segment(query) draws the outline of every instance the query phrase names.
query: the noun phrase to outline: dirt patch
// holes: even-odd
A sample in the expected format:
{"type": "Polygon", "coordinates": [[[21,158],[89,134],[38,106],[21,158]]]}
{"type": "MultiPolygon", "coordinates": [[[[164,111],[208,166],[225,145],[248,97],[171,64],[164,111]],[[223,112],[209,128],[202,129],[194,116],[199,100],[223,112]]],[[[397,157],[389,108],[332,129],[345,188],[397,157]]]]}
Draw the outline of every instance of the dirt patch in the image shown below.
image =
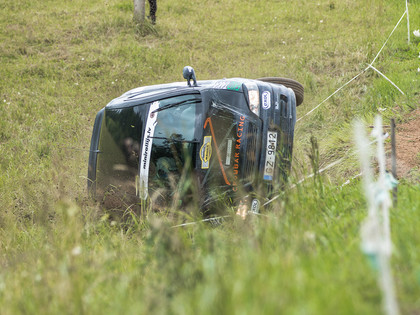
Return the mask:
{"type": "Polygon", "coordinates": [[[397,168],[397,177],[400,179],[409,177],[413,179],[417,182],[420,182],[420,108],[410,113],[410,118],[407,122],[399,124],[397,122],[396,135],[397,168]]]}

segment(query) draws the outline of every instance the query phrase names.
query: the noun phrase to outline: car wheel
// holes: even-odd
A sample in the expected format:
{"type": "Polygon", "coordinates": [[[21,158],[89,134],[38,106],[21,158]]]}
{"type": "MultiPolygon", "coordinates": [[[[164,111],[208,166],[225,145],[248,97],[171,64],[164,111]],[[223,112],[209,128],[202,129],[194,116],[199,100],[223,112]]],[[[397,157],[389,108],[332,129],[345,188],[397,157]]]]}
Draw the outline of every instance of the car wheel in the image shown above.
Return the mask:
{"type": "Polygon", "coordinates": [[[295,94],[296,98],[296,106],[298,106],[303,102],[304,98],[304,88],[302,84],[292,79],[287,78],[273,77],[266,77],[262,78],[256,79],[265,82],[284,85],[285,86],[293,90],[295,94]]]}

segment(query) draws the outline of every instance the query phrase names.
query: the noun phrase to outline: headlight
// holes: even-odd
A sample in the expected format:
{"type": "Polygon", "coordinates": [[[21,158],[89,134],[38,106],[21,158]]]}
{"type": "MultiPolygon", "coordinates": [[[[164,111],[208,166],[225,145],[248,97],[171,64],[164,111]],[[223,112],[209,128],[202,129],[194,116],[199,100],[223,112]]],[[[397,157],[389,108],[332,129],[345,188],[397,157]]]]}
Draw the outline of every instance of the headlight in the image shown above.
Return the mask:
{"type": "Polygon", "coordinates": [[[244,84],[247,87],[248,93],[249,107],[252,112],[258,116],[259,116],[260,101],[259,98],[259,91],[258,87],[256,83],[248,82],[244,84]]]}

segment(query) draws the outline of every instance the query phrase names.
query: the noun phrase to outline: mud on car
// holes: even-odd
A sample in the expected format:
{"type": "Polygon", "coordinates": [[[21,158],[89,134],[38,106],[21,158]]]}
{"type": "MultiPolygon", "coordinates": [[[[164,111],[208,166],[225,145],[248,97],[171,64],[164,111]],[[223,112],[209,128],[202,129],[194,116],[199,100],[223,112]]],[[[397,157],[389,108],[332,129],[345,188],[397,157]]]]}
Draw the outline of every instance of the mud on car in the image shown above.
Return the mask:
{"type": "Polygon", "coordinates": [[[113,100],[97,113],[92,134],[88,170],[88,191],[107,209],[141,209],[142,205],[148,204],[157,209],[174,205],[182,207],[194,202],[205,215],[218,214],[226,210],[226,205],[238,207],[243,211],[258,211],[259,205],[275,191],[281,188],[290,171],[296,115],[296,106],[303,102],[303,86],[294,80],[274,77],[257,79],[234,78],[215,80],[197,81],[192,67],[184,67],[184,76],[186,81],[174,83],[140,87],[129,91],[113,100]]]}

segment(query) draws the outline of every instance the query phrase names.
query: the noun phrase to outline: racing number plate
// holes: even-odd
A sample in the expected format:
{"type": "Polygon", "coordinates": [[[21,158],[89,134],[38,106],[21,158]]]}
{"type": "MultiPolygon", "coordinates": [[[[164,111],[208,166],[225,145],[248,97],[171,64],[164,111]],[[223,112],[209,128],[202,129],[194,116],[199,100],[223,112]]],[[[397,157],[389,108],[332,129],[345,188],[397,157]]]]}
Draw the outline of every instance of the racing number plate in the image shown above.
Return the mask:
{"type": "Polygon", "coordinates": [[[273,179],[275,167],[275,162],[277,143],[277,132],[273,131],[268,131],[267,136],[267,140],[266,155],[264,169],[264,180],[267,180],[272,181],[273,179]]]}

